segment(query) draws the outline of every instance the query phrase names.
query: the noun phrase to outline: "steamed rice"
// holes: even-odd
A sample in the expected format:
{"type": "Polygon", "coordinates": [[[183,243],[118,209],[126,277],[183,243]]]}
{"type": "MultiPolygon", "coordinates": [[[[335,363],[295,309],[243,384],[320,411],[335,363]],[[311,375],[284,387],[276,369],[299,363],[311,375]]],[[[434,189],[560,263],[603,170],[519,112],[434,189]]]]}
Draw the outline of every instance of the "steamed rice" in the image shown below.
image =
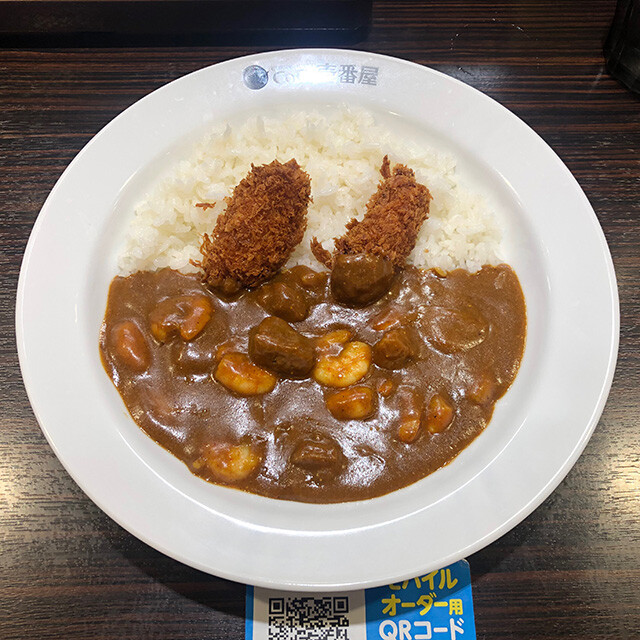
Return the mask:
{"type": "Polygon", "coordinates": [[[495,215],[484,198],[472,192],[457,180],[455,159],[450,155],[398,137],[376,122],[372,114],[362,110],[336,109],[297,111],[282,117],[252,117],[239,127],[220,126],[209,132],[188,157],[180,162],[162,179],[136,208],[119,261],[121,273],[170,267],[184,272],[195,271],[189,260],[198,260],[202,234],[212,232],[217,216],[225,209],[225,199],[248,173],[251,166],[294,158],[310,176],[313,201],[309,206],[307,233],[291,258],[290,265],[303,263],[318,268],[309,248],[309,240],[316,235],[328,250],[333,250],[332,239],[345,233],[345,222],[353,217],[362,218],[367,202],[376,189],[383,155],[388,154],[392,164],[400,162],[415,170],[417,180],[428,187],[433,197],[428,220],[424,223],[409,261],[420,267],[448,270],[460,267],[475,271],[483,265],[501,263],[501,233],[495,215]],[[216,204],[211,208],[195,207],[203,202],[216,204]]]}

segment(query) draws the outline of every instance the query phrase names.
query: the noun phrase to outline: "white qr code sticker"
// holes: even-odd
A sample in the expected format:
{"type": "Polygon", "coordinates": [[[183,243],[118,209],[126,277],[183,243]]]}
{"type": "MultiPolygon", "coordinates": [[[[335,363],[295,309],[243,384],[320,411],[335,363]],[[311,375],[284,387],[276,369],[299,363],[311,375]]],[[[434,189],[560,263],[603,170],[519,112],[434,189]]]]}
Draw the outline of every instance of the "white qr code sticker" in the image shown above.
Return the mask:
{"type": "Polygon", "coordinates": [[[476,640],[469,566],[466,561],[461,561],[438,570],[397,583],[366,590],[332,593],[299,593],[247,587],[246,622],[245,640],[476,640]]]}
{"type": "Polygon", "coordinates": [[[253,595],[247,594],[247,640],[366,640],[364,625],[365,620],[364,591],[336,593],[300,593],[253,588],[253,595]]]}

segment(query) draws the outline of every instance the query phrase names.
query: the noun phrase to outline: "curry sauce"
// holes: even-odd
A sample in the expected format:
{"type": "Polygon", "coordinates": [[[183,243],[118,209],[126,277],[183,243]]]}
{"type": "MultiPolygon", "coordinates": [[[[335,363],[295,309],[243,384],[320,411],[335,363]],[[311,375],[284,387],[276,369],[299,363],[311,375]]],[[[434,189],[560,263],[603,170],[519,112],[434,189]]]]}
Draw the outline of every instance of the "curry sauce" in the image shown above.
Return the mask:
{"type": "Polygon", "coordinates": [[[191,472],[207,480],[273,498],[322,503],[342,502],[377,497],[413,483],[445,465],[478,436],[490,421],[496,403],[515,379],[524,349],[526,329],[525,300],[516,275],[507,265],[485,267],[473,274],[460,269],[444,274],[408,267],[389,276],[382,296],[349,305],[336,277],[301,266],[285,271],[260,287],[229,298],[214,294],[195,277],[167,269],[115,278],[111,284],[100,343],[103,364],[135,422],[155,441],[185,463],[191,472]]]}

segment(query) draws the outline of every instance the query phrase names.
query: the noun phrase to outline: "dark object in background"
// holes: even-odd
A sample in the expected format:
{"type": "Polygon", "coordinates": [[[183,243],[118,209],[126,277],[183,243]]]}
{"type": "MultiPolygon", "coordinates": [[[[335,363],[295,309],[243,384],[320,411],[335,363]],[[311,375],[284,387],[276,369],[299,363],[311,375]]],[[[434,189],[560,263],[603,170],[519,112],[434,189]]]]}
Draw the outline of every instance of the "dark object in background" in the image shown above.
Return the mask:
{"type": "Polygon", "coordinates": [[[213,45],[236,44],[344,44],[358,42],[366,37],[370,20],[372,0],[0,0],[0,45],[20,46],[26,44],[54,45],[64,43],[96,46],[118,44],[200,44],[213,45]]]}
{"type": "Polygon", "coordinates": [[[634,92],[640,93],[640,0],[618,0],[613,22],[608,36],[604,46],[604,52],[607,68],[610,74],[634,92]]]}

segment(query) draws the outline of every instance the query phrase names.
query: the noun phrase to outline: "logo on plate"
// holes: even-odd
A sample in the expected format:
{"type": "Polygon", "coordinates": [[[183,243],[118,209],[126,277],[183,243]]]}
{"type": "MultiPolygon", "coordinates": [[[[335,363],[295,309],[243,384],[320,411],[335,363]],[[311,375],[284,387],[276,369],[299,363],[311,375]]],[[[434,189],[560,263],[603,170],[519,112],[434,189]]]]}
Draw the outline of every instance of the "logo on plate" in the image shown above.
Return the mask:
{"type": "Polygon", "coordinates": [[[270,78],[276,85],[305,84],[329,84],[377,86],[380,78],[379,67],[363,65],[350,64],[346,62],[342,64],[334,64],[328,63],[312,65],[277,66],[269,71],[258,65],[250,65],[243,70],[243,79],[245,86],[252,90],[262,89],[268,83],[270,78]]]}
{"type": "Polygon", "coordinates": [[[263,88],[268,82],[268,72],[262,67],[258,65],[250,65],[243,70],[243,80],[245,85],[252,90],[258,90],[263,88]]]}

